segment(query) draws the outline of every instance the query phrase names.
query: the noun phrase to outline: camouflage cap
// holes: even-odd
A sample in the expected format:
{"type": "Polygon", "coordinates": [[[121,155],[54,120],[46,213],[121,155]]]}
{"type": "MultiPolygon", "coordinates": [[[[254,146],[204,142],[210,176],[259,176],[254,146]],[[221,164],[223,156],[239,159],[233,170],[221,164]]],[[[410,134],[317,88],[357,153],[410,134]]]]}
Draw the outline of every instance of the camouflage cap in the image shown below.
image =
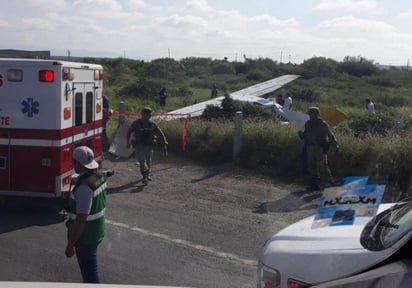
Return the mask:
{"type": "Polygon", "coordinates": [[[149,107],[145,107],[141,110],[141,114],[151,115],[150,114],[152,113],[152,109],[149,107]]]}
{"type": "Polygon", "coordinates": [[[318,107],[314,106],[310,107],[307,111],[308,116],[309,115],[314,114],[319,116],[320,114],[320,109],[318,107]]]}

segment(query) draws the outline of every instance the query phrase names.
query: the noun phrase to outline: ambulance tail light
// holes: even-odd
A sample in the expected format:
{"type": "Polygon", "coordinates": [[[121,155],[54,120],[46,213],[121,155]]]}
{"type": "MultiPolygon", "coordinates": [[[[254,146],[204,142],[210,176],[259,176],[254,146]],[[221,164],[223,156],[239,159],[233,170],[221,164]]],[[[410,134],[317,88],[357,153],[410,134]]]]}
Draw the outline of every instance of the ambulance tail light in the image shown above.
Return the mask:
{"type": "Polygon", "coordinates": [[[102,134],[98,134],[94,139],[93,144],[93,150],[95,154],[95,156],[99,158],[102,155],[103,151],[103,141],[101,135],[102,134]]]}
{"type": "Polygon", "coordinates": [[[65,67],[64,69],[63,67],[62,80],[66,80],[67,82],[67,80],[71,81],[74,80],[74,73],[71,68],[65,67]]]}
{"type": "Polygon", "coordinates": [[[71,107],[68,107],[64,108],[64,120],[67,120],[71,118],[71,107]]]}
{"type": "Polygon", "coordinates": [[[50,83],[54,82],[54,71],[52,70],[40,70],[39,73],[39,81],[41,82],[50,83]]]}
{"type": "Polygon", "coordinates": [[[72,179],[71,175],[69,176],[67,176],[62,179],[62,185],[63,187],[70,186],[71,182],[71,177],[72,179]]]}
{"type": "Polygon", "coordinates": [[[94,79],[95,81],[100,80],[98,81],[103,80],[103,70],[94,70],[94,79]]]}
{"type": "Polygon", "coordinates": [[[101,103],[97,103],[96,106],[96,113],[100,113],[102,110],[102,104],[101,103]]]}

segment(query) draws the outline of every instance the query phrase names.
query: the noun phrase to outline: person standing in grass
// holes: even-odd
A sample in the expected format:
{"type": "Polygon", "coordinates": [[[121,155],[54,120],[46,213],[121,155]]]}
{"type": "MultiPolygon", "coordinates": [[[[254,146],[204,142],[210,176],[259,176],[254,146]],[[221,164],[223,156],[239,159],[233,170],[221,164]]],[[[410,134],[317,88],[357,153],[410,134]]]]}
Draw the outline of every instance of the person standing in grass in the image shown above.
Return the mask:
{"type": "Polygon", "coordinates": [[[365,111],[366,115],[374,115],[375,113],[375,107],[373,102],[368,98],[366,99],[365,100],[365,111]]]}
{"type": "Polygon", "coordinates": [[[283,108],[286,110],[288,110],[288,111],[292,109],[292,99],[290,95],[287,95],[287,96],[284,100],[283,108]]]}
{"type": "Polygon", "coordinates": [[[211,91],[211,93],[210,98],[213,99],[217,97],[218,95],[218,90],[216,85],[213,85],[211,91]]]}
{"type": "Polygon", "coordinates": [[[159,105],[163,107],[166,106],[166,100],[168,96],[168,95],[167,91],[165,87],[164,87],[160,90],[159,95],[159,105]]]}
{"type": "Polygon", "coordinates": [[[285,100],[283,98],[282,94],[279,94],[277,98],[276,103],[283,107],[284,107],[285,100]]]}
{"type": "Polygon", "coordinates": [[[332,175],[328,165],[327,154],[330,147],[337,150],[338,148],[337,141],[334,135],[331,131],[327,123],[320,118],[320,111],[318,107],[310,107],[307,112],[310,118],[305,124],[304,132],[299,131],[299,135],[304,142],[306,153],[307,168],[311,178],[311,185],[307,188],[310,190],[321,190],[320,181],[322,175],[325,179],[326,186],[330,186],[335,185],[336,182],[332,175]]]}

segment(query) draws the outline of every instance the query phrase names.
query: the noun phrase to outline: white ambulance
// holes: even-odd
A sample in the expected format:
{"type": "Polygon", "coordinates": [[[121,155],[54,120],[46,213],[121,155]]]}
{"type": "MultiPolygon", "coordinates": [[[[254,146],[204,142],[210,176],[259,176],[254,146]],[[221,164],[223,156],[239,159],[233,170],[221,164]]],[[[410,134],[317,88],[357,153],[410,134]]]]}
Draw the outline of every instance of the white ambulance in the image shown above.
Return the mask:
{"type": "Polygon", "coordinates": [[[72,173],[72,150],[79,145],[86,145],[93,149],[97,160],[101,160],[102,154],[102,111],[103,69],[101,65],[94,64],[52,60],[26,59],[5,59],[0,59],[0,195],[16,195],[42,197],[59,197],[64,192],[69,190],[72,173]]]}

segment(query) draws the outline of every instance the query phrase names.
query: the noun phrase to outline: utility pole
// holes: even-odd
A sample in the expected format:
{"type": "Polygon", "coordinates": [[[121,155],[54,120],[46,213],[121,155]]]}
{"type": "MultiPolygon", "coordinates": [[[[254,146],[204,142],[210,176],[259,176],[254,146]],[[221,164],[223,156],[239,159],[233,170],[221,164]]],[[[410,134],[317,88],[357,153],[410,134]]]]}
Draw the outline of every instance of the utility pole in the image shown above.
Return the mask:
{"type": "Polygon", "coordinates": [[[170,58],[170,48],[168,48],[168,58],[170,58]]]}
{"type": "Polygon", "coordinates": [[[283,54],[282,56],[283,52],[282,50],[280,53],[280,63],[282,63],[282,58],[283,54]]]}

